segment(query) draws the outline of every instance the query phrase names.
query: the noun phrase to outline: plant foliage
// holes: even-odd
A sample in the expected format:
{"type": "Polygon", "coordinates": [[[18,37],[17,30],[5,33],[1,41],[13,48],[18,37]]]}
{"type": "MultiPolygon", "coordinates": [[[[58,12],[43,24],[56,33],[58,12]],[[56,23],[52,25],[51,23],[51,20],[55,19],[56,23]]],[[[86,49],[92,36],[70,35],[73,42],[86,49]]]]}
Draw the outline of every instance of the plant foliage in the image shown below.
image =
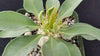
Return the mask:
{"type": "Polygon", "coordinates": [[[93,40],[97,39],[100,40],[100,29],[98,29],[88,24],[84,23],[77,23],[70,25],[69,26],[68,21],[64,21],[63,23],[64,18],[70,18],[71,16],[74,17],[76,23],[78,20],[78,16],[76,12],[74,11],[78,5],[83,1],[81,0],[65,0],[61,6],[59,0],[47,0],[46,5],[46,9],[44,9],[42,0],[24,0],[24,9],[21,9],[19,12],[23,13],[22,14],[12,11],[6,11],[0,12],[0,30],[1,30],[0,34],[0,38],[10,38],[17,37],[11,41],[10,41],[6,47],[2,56],[27,56],[29,52],[30,53],[33,48],[36,48],[41,37],[42,38],[43,36],[47,36],[49,37],[49,41],[48,39],[47,42],[44,43],[41,49],[42,49],[42,56],[82,56],[82,55],[79,48],[75,45],[77,44],[73,44],[70,42],[68,42],[64,40],[65,39],[71,40],[76,36],[82,36],[86,39],[89,40],[93,40]],[[21,15],[25,13],[26,12],[32,13],[35,17],[40,23],[40,24],[35,23],[33,20],[28,17],[24,15],[21,15]],[[37,30],[35,29],[42,30],[42,34],[41,32],[38,34],[26,36],[22,35],[27,32],[37,30]],[[55,36],[56,34],[56,38],[55,36]],[[61,38],[65,38],[63,39],[61,38]],[[22,11],[24,12],[21,12],[22,11]]]}

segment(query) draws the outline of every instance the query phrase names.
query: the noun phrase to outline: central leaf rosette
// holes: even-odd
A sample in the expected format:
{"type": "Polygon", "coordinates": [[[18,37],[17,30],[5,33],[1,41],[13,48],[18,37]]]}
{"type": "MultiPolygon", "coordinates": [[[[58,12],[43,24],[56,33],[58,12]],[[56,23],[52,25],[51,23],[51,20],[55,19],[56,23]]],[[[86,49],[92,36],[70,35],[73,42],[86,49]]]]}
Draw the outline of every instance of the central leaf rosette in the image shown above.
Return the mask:
{"type": "Polygon", "coordinates": [[[42,31],[46,33],[44,34],[53,34],[57,33],[60,28],[62,25],[62,24],[65,25],[62,23],[62,19],[68,17],[70,17],[73,13],[75,9],[80,3],[82,0],[72,0],[74,1],[69,0],[65,0],[63,4],[62,4],[60,8],[60,4],[59,0],[47,0],[46,4],[45,8],[46,6],[46,9],[43,8],[43,5],[42,0],[28,0],[24,0],[24,8],[29,12],[33,13],[41,23],[40,27],[41,25],[40,29],[44,30],[42,31]],[[39,1],[39,3],[37,2],[39,1]]]}

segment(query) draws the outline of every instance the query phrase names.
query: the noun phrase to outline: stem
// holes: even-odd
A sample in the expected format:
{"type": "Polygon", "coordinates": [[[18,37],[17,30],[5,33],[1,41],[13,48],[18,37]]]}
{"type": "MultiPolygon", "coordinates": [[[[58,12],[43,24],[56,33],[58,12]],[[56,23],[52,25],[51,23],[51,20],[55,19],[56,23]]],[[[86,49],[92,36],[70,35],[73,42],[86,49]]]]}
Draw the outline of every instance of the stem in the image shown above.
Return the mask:
{"type": "Polygon", "coordinates": [[[84,46],[82,37],[78,36],[77,40],[78,38],[78,41],[77,41],[80,48],[80,49],[82,56],[85,56],[85,51],[84,53],[85,49],[84,51],[84,46]]]}

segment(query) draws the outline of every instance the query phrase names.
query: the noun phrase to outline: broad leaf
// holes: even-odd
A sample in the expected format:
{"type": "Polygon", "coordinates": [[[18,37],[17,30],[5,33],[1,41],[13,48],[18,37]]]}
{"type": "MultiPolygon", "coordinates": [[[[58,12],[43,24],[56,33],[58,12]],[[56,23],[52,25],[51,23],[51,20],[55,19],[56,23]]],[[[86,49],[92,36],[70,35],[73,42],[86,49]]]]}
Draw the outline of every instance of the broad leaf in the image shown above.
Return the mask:
{"type": "Polygon", "coordinates": [[[42,48],[42,56],[70,56],[70,52],[67,46],[63,43],[57,40],[56,40],[52,37],[51,37],[48,42],[45,43],[42,48]],[[61,50],[62,50],[62,51],[61,52],[61,50]]]}
{"type": "Polygon", "coordinates": [[[23,28],[12,30],[4,30],[0,32],[0,38],[10,38],[19,36],[25,33],[25,32],[32,31],[31,29],[23,27],[23,28]]]}
{"type": "Polygon", "coordinates": [[[14,39],[11,41],[10,42],[6,47],[4,52],[2,56],[27,56],[27,54],[31,52],[33,48],[37,47],[37,44],[41,36],[42,35],[36,35],[32,36],[27,36],[19,37],[15,39],[14,39]]]}
{"type": "Polygon", "coordinates": [[[66,17],[68,17],[72,15],[76,7],[80,4],[82,0],[72,0],[74,1],[70,0],[65,0],[63,4],[61,6],[58,16],[58,21],[66,17]]]}
{"type": "Polygon", "coordinates": [[[60,41],[65,44],[68,49],[70,53],[70,56],[81,56],[81,53],[79,49],[76,45],[65,41],[59,38],[59,42],[60,41]]]}
{"type": "Polygon", "coordinates": [[[85,35],[85,37],[83,38],[90,40],[96,39],[100,40],[100,29],[98,29],[90,25],[83,23],[77,23],[69,27],[66,27],[68,28],[62,27],[59,32],[59,33],[63,35],[63,37],[68,38],[66,39],[70,39],[75,36],[80,35],[85,35]],[[90,37],[91,35],[91,39],[90,37]],[[86,36],[87,36],[87,37],[86,38],[86,36]]]}
{"type": "Polygon", "coordinates": [[[5,12],[0,12],[0,30],[12,30],[19,29],[23,27],[29,28],[30,30],[30,28],[34,29],[38,28],[38,25],[36,24],[30,19],[28,17],[18,13],[11,11],[3,11],[5,12]]]}
{"type": "Polygon", "coordinates": [[[26,11],[27,9],[27,11],[32,13],[36,15],[38,18],[38,14],[43,10],[43,4],[42,0],[24,0],[24,7],[26,11]]]}
{"type": "Polygon", "coordinates": [[[60,6],[60,4],[59,0],[47,0],[46,3],[46,10],[51,9],[49,8],[55,7],[57,11],[60,6]]]}

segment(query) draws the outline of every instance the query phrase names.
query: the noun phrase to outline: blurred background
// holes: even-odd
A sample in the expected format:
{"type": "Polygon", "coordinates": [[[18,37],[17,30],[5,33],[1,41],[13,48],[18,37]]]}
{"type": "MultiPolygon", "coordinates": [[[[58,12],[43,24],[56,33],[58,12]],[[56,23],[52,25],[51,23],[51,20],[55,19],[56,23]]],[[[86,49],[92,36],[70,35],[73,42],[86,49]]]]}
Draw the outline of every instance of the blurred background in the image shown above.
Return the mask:
{"type": "MultiPolygon", "coordinates": [[[[94,26],[100,29],[100,0],[83,0],[83,1],[80,5],[79,7],[78,5],[78,8],[76,10],[79,15],[79,19],[81,23],[82,22],[90,24],[93,26],[94,26]]],[[[0,12],[3,11],[5,11],[10,10],[15,11],[21,8],[23,8],[23,0],[0,0],[0,12]]],[[[100,56],[100,42],[96,40],[92,41],[88,41],[84,39],[84,44],[86,56],[100,56]]],[[[1,56],[4,49],[7,44],[10,40],[11,39],[4,39],[0,38],[0,56],[1,56]]],[[[62,4],[64,0],[60,0],[60,1],[62,4]]],[[[47,0],[43,0],[45,4],[46,1],[47,0]]]]}

